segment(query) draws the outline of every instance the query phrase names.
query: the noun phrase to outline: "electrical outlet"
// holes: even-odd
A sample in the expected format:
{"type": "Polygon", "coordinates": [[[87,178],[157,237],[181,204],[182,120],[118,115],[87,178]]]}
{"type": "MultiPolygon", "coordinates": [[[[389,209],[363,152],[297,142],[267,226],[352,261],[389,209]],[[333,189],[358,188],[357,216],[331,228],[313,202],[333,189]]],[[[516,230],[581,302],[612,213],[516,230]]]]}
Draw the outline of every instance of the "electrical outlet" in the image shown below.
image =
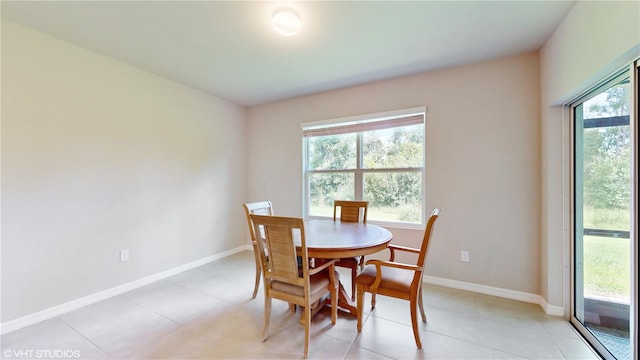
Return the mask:
{"type": "Polygon", "coordinates": [[[469,252],[467,251],[461,251],[461,261],[464,262],[468,263],[470,261],[469,258],[469,252]]]}
{"type": "Polygon", "coordinates": [[[129,260],[129,250],[127,249],[125,249],[120,251],[120,262],[125,262],[129,260]]]}

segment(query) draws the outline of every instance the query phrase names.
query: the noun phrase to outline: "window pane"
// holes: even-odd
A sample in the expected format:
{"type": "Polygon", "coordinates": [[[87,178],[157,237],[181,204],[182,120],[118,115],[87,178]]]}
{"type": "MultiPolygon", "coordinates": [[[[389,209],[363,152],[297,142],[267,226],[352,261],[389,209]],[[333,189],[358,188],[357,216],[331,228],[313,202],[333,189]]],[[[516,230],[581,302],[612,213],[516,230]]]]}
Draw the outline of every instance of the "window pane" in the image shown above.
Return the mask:
{"type": "Polygon", "coordinates": [[[310,197],[309,210],[309,215],[314,216],[333,216],[333,203],[334,199],[350,200],[354,200],[354,173],[350,172],[346,173],[313,173],[309,175],[309,193],[310,197]]]}
{"type": "Polygon", "coordinates": [[[364,132],[363,135],[363,158],[364,168],[390,168],[419,167],[423,167],[423,158],[424,126],[421,124],[411,126],[364,132]]]}
{"type": "Polygon", "coordinates": [[[311,170],[329,170],[352,169],[356,168],[356,134],[344,134],[340,135],[335,135],[312,137],[308,139],[308,168],[311,170]]]}
{"type": "Polygon", "coordinates": [[[422,219],[422,174],[419,172],[386,172],[382,173],[364,173],[364,200],[369,201],[368,212],[368,219],[372,220],[417,223],[421,223],[422,219]]]}

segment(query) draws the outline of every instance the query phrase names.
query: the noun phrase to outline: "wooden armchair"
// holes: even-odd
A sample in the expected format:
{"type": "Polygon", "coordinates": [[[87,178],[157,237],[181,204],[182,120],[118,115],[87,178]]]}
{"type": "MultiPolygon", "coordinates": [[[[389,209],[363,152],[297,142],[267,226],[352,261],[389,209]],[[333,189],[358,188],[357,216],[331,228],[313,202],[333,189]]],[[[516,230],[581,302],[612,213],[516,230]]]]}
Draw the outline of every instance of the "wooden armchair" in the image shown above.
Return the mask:
{"type": "Polygon", "coordinates": [[[305,238],[304,219],[297,218],[257,215],[250,215],[258,239],[257,244],[262,265],[265,291],[264,324],[263,341],[267,340],[270,317],[272,298],[303,306],[304,310],[305,342],[304,349],[304,358],[308,358],[312,304],[318,302],[329,292],[331,297],[331,320],[334,325],[337,319],[337,307],[339,276],[335,270],[335,260],[331,260],[315,268],[310,268],[307,248],[305,238]],[[301,266],[297,261],[299,255],[301,259],[301,266]],[[298,240],[300,248],[297,252],[298,240]],[[263,256],[267,251],[269,256],[263,256]]]}
{"type": "Polygon", "coordinates": [[[257,214],[273,216],[273,209],[271,201],[259,201],[261,202],[244,203],[243,208],[245,212],[249,228],[250,237],[253,245],[255,261],[256,271],[255,283],[252,298],[256,297],[260,282],[261,274],[261,261],[258,252],[259,250],[257,246],[256,239],[255,231],[250,217],[251,214],[257,214]]]}
{"type": "MultiPolygon", "coordinates": [[[[340,221],[347,222],[360,222],[361,218],[363,223],[366,223],[367,217],[368,201],[357,201],[335,200],[334,205],[333,220],[336,221],[337,217],[337,209],[340,208],[340,221]]],[[[339,259],[336,263],[337,266],[351,269],[351,282],[352,286],[351,297],[353,301],[355,301],[356,295],[356,289],[355,280],[358,273],[358,268],[362,269],[364,266],[364,256],[360,256],[356,257],[339,259]]]]}
{"type": "Polygon", "coordinates": [[[416,307],[419,307],[423,323],[427,321],[423,304],[421,287],[424,263],[427,256],[434,224],[440,214],[440,208],[435,208],[428,221],[424,234],[422,244],[420,249],[391,245],[389,247],[391,254],[389,261],[373,260],[367,261],[364,270],[356,277],[357,295],[357,329],[359,333],[362,328],[362,318],[364,298],[364,292],[372,293],[372,310],[375,306],[375,300],[376,294],[407,300],[410,302],[410,313],[415,341],[418,348],[422,348],[418,330],[416,307]],[[395,251],[404,251],[419,255],[416,264],[407,264],[394,262],[395,251]]]}

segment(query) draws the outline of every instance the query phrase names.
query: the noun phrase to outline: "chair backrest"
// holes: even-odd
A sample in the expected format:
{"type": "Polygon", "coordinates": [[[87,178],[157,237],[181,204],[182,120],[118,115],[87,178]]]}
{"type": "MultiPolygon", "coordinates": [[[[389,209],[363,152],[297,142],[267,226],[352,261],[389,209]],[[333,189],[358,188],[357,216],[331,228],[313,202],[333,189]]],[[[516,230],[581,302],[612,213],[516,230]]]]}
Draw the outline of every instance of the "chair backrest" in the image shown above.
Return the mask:
{"type": "Polygon", "coordinates": [[[337,208],[340,207],[340,220],[346,222],[360,222],[361,216],[360,217],[361,211],[359,210],[363,209],[362,214],[362,222],[366,224],[367,218],[368,201],[361,201],[339,200],[335,200],[334,205],[333,220],[335,221],[337,218],[337,208]]]}
{"type": "Polygon", "coordinates": [[[417,263],[418,266],[424,266],[428,251],[431,237],[433,230],[435,222],[439,216],[440,210],[439,208],[435,208],[432,212],[428,220],[426,228],[424,234],[420,252],[417,263]]]}
{"type": "Polygon", "coordinates": [[[249,228],[251,239],[254,243],[256,241],[256,237],[254,227],[252,221],[250,217],[251,214],[256,214],[272,216],[273,214],[273,207],[271,201],[263,201],[248,203],[243,204],[249,228]]]}
{"type": "MultiPolygon", "coordinates": [[[[308,258],[308,253],[305,240],[304,223],[302,218],[256,215],[252,214],[250,217],[253,223],[253,228],[262,230],[256,232],[262,241],[256,241],[261,259],[265,278],[302,286],[306,285],[305,278],[308,282],[308,273],[309,269],[308,258]],[[302,275],[299,271],[297,256],[302,256],[302,275]],[[300,240],[301,253],[297,254],[296,247],[297,238],[300,240]],[[262,255],[266,253],[270,255],[267,257],[262,255]]],[[[264,283],[268,287],[268,281],[264,283]]]]}

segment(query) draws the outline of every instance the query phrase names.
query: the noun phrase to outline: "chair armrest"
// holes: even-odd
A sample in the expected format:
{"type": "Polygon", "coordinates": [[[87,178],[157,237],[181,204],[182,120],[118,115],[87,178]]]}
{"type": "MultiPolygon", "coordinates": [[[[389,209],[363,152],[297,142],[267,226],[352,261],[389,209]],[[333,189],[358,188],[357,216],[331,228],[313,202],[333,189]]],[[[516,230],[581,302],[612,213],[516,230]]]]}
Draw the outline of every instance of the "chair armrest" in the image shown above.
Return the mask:
{"type": "Polygon", "coordinates": [[[311,268],[309,268],[309,275],[312,275],[317,273],[325,269],[330,266],[334,266],[337,259],[334,259],[330,260],[317,267],[311,268]]]}
{"type": "Polygon", "coordinates": [[[407,247],[395,245],[389,245],[388,248],[390,251],[390,257],[389,261],[394,261],[395,257],[395,250],[413,253],[418,254],[420,253],[420,250],[418,249],[407,247]]]}
{"type": "Polygon", "coordinates": [[[365,263],[368,265],[370,264],[376,266],[376,268],[380,268],[382,266],[397,268],[414,271],[421,271],[422,267],[415,265],[407,264],[396,262],[379,260],[375,259],[371,259],[373,260],[369,260],[365,263]]]}

